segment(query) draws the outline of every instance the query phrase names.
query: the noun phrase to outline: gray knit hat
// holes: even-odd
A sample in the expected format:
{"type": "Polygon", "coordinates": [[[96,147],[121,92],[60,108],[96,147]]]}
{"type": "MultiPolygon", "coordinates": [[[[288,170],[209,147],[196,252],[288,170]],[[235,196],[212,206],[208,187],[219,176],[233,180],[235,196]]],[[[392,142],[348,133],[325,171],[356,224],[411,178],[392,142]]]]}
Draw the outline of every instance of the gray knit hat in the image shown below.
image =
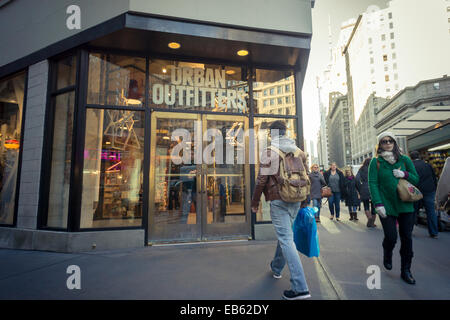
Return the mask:
{"type": "Polygon", "coordinates": [[[389,136],[390,137],[398,144],[396,136],[391,132],[386,131],[384,132],[379,135],[378,134],[377,140],[378,138],[378,143],[385,137],[389,136]]]}

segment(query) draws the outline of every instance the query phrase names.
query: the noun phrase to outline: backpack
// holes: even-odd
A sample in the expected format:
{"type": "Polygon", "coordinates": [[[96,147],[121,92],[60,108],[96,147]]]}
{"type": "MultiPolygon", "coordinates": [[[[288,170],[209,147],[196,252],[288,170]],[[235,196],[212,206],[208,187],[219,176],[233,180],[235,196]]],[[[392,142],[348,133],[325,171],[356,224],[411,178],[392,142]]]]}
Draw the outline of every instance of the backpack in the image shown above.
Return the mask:
{"type": "Polygon", "coordinates": [[[301,157],[302,152],[299,148],[295,153],[285,153],[273,146],[269,147],[280,156],[281,160],[279,164],[279,174],[276,178],[279,188],[279,193],[282,200],[286,202],[300,202],[306,200],[310,192],[310,181],[303,164],[301,157]]]}

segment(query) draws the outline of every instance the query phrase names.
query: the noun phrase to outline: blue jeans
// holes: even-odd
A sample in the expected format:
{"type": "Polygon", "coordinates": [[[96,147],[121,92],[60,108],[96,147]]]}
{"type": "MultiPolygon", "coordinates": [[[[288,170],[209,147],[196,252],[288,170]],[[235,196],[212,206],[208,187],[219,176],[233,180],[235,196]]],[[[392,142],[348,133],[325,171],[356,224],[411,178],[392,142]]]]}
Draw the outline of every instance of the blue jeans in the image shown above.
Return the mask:
{"type": "Polygon", "coordinates": [[[318,212],[315,215],[316,218],[319,218],[320,216],[321,203],[321,199],[312,199],[313,203],[313,207],[314,207],[318,208],[318,212]]]}
{"type": "Polygon", "coordinates": [[[291,277],[291,289],[296,292],[300,292],[309,291],[306,281],[301,261],[293,239],[293,232],[292,225],[300,207],[300,203],[290,203],[279,200],[272,200],[270,203],[270,211],[273,225],[277,234],[278,242],[275,254],[271,264],[272,270],[277,274],[281,274],[282,270],[287,262],[291,277]]]}
{"type": "Polygon", "coordinates": [[[435,192],[432,192],[428,193],[424,193],[423,196],[423,202],[427,217],[427,224],[428,230],[430,235],[437,235],[438,233],[438,222],[437,215],[436,215],[434,203],[435,199],[435,192]]]}
{"type": "Polygon", "coordinates": [[[332,196],[330,197],[328,201],[329,203],[329,207],[331,214],[331,216],[334,216],[336,209],[336,218],[339,218],[340,216],[340,207],[341,193],[339,192],[332,192],[332,196]]]}

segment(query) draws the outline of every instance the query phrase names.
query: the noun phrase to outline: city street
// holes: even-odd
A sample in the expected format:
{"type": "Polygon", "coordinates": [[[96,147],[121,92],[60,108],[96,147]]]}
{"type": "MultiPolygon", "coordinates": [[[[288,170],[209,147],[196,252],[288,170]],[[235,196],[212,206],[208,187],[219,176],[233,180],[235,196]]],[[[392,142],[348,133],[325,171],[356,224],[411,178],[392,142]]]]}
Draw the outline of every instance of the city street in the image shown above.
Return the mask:
{"type": "MultiPolygon", "coordinates": [[[[289,288],[289,271],[285,267],[282,279],[273,279],[269,270],[269,264],[276,246],[276,241],[238,241],[232,242],[161,246],[103,252],[95,252],[79,254],[63,254],[47,252],[0,249],[0,299],[143,299],[262,300],[279,300],[283,291],[289,288]],[[69,276],[66,272],[69,265],[78,265],[81,271],[81,289],[68,290],[66,283],[69,276]]],[[[358,223],[350,221],[346,207],[342,213],[340,222],[330,221],[328,208],[323,208],[322,222],[318,227],[321,250],[320,259],[301,256],[312,298],[318,300],[346,300],[361,299],[365,300],[396,299],[450,299],[450,232],[440,233],[438,239],[429,238],[426,226],[419,225],[413,230],[414,252],[412,271],[417,283],[414,287],[400,280],[399,240],[395,250],[392,271],[387,271],[383,268],[381,243],[383,234],[379,220],[375,229],[366,229],[366,219],[360,211],[358,223]],[[372,265],[380,266],[380,289],[367,289],[367,279],[372,275],[367,273],[367,268],[372,265]]]]}

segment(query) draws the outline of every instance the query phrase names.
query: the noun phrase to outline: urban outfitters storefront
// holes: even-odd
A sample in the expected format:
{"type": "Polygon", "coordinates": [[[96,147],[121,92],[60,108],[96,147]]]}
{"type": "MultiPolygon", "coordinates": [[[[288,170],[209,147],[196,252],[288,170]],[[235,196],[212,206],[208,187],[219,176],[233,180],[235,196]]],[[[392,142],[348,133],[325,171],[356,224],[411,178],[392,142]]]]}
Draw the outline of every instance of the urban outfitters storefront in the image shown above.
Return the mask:
{"type": "Polygon", "coordinates": [[[24,88],[33,89],[29,82],[38,77],[30,75],[35,57],[16,67],[19,72],[0,78],[2,118],[5,128],[2,156],[9,159],[2,180],[16,183],[0,189],[3,204],[9,211],[2,211],[1,231],[5,240],[1,246],[74,252],[98,248],[116,248],[158,243],[234,239],[259,239],[258,230],[271,225],[268,204],[263,201],[257,214],[251,214],[250,202],[258,167],[258,151],[268,143],[268,126],[275,120],[286,120],[288,134],[302,145],[301,116],[301,90],[309,48],[310,37],[238,29],[124,13],[121,17],[104,22],[117,30],[109,33],[100,25],[74,39],[76,45],[61,51],[61,44],[47,50],[48,77],[41,140],[28,138],[27,131],[35,115],[27,107],[31,98],[24,88]],[[32,155],[26,141],[42,142],[40,165],[34,174],[38,180],[38,204],[34,226],[24,227],[20,221],[25,215],[21,212],[26,205],[28,175],[32,173],[25,165],[32,155]],[[223,31],[236,32],[238,40],[227,34],[223,31]],[[177,33],[161,32],[160,28],[171,29],[177,33]]]}

